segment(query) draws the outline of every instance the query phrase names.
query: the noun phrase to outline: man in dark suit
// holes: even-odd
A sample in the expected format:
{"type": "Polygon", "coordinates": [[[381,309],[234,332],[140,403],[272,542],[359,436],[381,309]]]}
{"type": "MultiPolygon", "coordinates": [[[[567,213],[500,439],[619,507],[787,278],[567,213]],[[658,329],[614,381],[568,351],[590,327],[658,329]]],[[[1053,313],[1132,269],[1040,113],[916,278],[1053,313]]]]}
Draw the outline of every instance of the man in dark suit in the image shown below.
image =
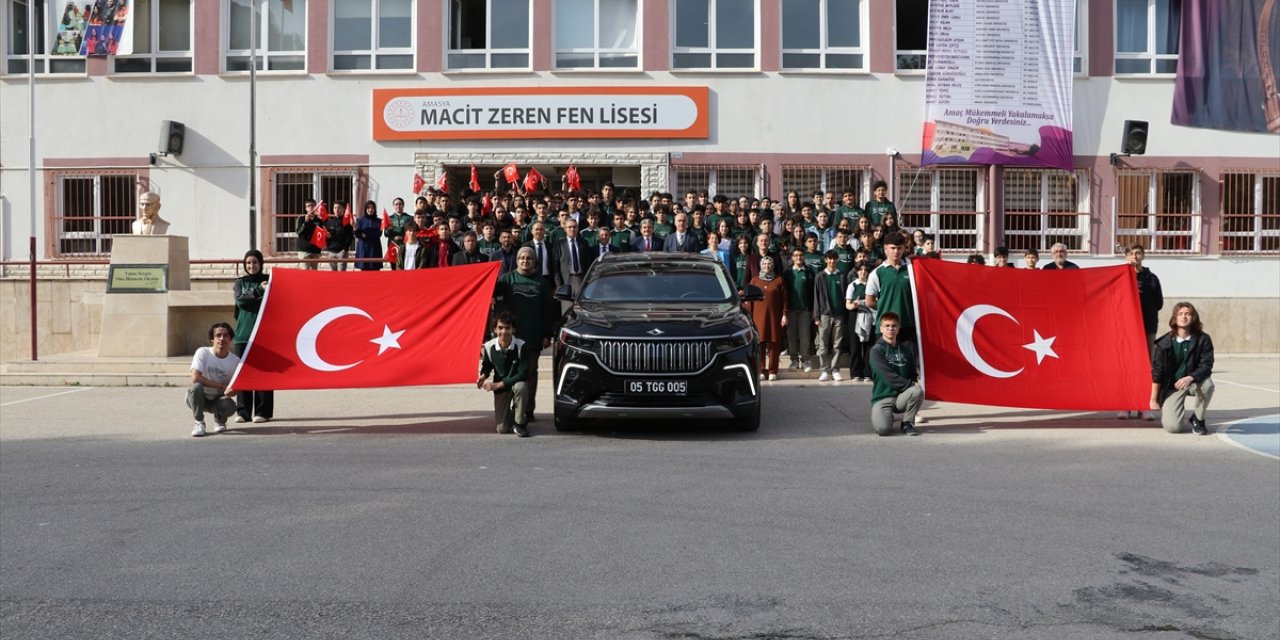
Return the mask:
{"type": "Polygon", "coordinates": [[[575,295],[580,289],[583,277],[589,267],[596,257],[596,252],[578,232],[579,223],[569,217],[562,228],[566,236],[554,244],[552,252],[556,259],[555,282],[557,287],[567,284],[571,284],[575,295]]]}
{"type": "Polygon", "coordinates": [[[695,235],[689,229],[688,215],[682,212],[675,216],[675,230],[666,236],[663,250],[667,252],[675,252],[694,253],[700,249],[695,235]]]}
{"type": "Polygon", "coordinates": [[[540,221],[535,221],[531,226],[531,239],[523,245],[535,250],[535,274],[547,282],[549,287],[554,291],[555,287],[555,275],[556,266],[553,246],[547,235],[545,224],[540,221]]]}
{"type": "Polygon", "coordinates": [[[647,219],[641,220],[640,233],[641,234],[632,239],[632,251],[639,252],[662,251],[664,247],[664,242],[654,234],[653,220],[647,219]]]}

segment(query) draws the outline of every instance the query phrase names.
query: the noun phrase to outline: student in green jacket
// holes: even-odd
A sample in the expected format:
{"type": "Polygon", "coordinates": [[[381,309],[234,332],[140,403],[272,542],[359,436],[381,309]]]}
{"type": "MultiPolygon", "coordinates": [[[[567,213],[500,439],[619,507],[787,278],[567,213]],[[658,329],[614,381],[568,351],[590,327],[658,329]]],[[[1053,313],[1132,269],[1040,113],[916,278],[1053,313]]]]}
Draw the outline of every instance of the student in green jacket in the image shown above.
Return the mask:
{"type": "Polygon", "coordinates": [[[530,396],[529,371],[530,367],[529,350],[527,343],[515,337],[515,319],[510,313],[502,312],[497,315],[494,325],[495,337],[483,344],[481,356],[481,370],[476,382],[477,388],[494,393],[496,432],[503,434],[514,432],[518,437],[527,437],[531,435],[527,428],[527,406],[530,396]]]}

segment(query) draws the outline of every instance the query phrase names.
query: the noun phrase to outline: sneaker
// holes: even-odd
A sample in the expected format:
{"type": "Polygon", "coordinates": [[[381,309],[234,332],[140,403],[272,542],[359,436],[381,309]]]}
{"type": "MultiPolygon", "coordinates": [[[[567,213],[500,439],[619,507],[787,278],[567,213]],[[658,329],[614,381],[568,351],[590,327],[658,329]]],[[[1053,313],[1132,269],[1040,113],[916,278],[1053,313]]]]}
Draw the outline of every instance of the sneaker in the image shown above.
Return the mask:
{"type": "Polygon", "coordinates": [[[526,438],[532,436],[525,425],[518,424],[514,426],[514,434],[521,438],[526,438]]]}
{"type": "Polygon", "coordinates": [[[922,415],[917,415],[916,418],[915,423],[922,424],[929,422],[928,418],[922,415]]]}
{"type": "Polygon", "coordinates": [[[903,422],[901,426],[901,430],[903,434],[910,436],[916,436],[920,435],[919,431],[917,430],[911,422],[903,422]]]}
{"type": "Polygon", "coordinates": [[[763,372],[759,374],[759,380],[763,381],[767,379],[767,374],[763,372]]]}
{"type": "Polygon", "coordinates": [[[214,432],[215,434],[220,433],[224,433],[228,428],[226,422],[220,423],[215,422],[214,432]]]}
{"type": "Polygon", "coordinates": [[[789,366],[789,370],[798,370],[801,368],[798,360],[792,360],[789,366]]]}
{"type": "Polygon", "coordinates": [[[830,376],[827,372],[822,372],[818,378],[818,381],[826,381],[830,380],[830,376]]]}
{"type": "Polygon", "coordinates": [[[236,423],[244,423],[249,421],[243,416],[237,414],[233,421],[236,423]]]}
{"type": "Polygon", "coordinates": [[[838,371],[832,373],[832,380],[836,382],[840,382],[843,379],[840,373],[838,371]]]}
{"type": "Polygon", "coordinates": [[[776,381],[778,378],[778,374],[774,373],[772,373],[768,375],[768,380],[771,381],[776,381]]]}
{"type": "Polygon", "coordinates": [[[1194,434],[1202,436],[1208,435],[1207,427],[1204,421],[1192,416],[1189,420],[1194,434]]]}
{"type": "Polygon", "coordinates": [[[205,423],[201,422],[196,422],[191,433],[192,437],[201,437],[206,436],[205,423]]]}
{"type": "Polygon", "coordinates": [[[1145,421],[1154,421],[1154,416],[1151,411],[1142,411],[1141,414],[1141,419],[1145,421]]]}
{"type": "Polygon", "coordinates": [[[1131,412],[1127,411],[1124,411],[1117,414],[1116,418],[1120,420],[1125,420],[1129,419],[1131,412]]]}
{"type": "Polygon", "coordinates": [[[810,365],[806,364],[803,368],[804,373],[809,373],[813,371],[813,367],[810,365]]]}

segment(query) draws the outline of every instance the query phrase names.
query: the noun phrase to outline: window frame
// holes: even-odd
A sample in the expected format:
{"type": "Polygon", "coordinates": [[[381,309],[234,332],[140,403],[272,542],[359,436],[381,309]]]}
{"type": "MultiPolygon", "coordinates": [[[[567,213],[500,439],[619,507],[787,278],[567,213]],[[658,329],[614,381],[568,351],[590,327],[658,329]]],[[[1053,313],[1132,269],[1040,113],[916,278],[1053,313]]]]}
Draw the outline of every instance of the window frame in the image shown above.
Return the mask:
{"type": "Polygon", "coordinates": [[[371,6],[370,42],[372,47],[367,50],[337,50],[334,46],[336,39],[335,31],[337,24],[336,15],[338,0],[331,0],[329,4],[328,28],[330,47],[328,54],[328,73],[345,75],[360,74],[377,74],[416,73],[417,61],[417,2],[410,2],[410,44],[406,47],[379,47],[381,7],[382,0],[367,0],[371,6]],[[367,56],[370,60],[370,69],[338,69],[337,62],[340,57],[360,57],[367,56]],[[407,56],[411,59],[409,66],[404,68],[379,68],[377,62],[380,57],[407,56]]]}
{"type": "MultiPolygon", "coordinates": [[[[1088,77],[1088,0],[1077,0],[1075,20],[1076,42],[1073,42],[1072,62],[1073,66],[1073,77],[1088,77]]],[[[927,50],[903,50],[897,48],[897,0],[894,1],[894,29],[893,33],[894,55],[894,73],[904,75],[924,75],[927,68],[927,50]],[[919,67],[903,67],[899,65],[900,56],[910,56],[919,61],[919,67]]],[[[928,28],[926,13],[926,33],[928,28]]]]}
{"type": "Polygon", "coordinates": [[[144,169],[100,169],[49,169],[47,179],[48,197],[53,207],[52,215],[48,216],[49,242],[47,248],[52,259],[76,259],[108,257],[111,251],[112,235],[131,233],[133,221],[137,219],[137,198],[148,188],[149,172],[144,169]],[[121,215],[102,215],[103,197],[102,178],[133,178],[133,183],[127,193],[132,200],[128,211],[121,215]],[[86,180],[92,180],[92,214],[88,216],[78,216],[66,215],[67,205],[64,185],[67,180],[86,180]],[[63,241],[92,241],[95,251],[63,251],[63,241]],[[91,220],[93,229],[69,231],[65,229],[67,221],[91,220]],[[116,222],[110,229],[105,227],[111,222],[116,222]]]}
{"type": "MultiPolygon", "coordinates": [[[[1123,52],[1119,51],[1120,25],[1119,2],[1112,2],[1113,22],[1113,44],[1112,51],[1114,59],[1112,70],[1115,77],[1138,77],[1171,78],[1176,75],[1176,64],[1180,53],[1165,54],[1156,53],[1157,24],[1157,3],[1161,0],[1146,0],[1147,4],[1146,20],[1147,34],[1146,50],[1142,52],[1123,52]],[[1124,61],[1147,61],[1147,71],[1143,72],[1120,71],[1119,66],[1124,61]],[[1161,62],[1172,62],[1175,66],[1175,70],[1166,72],[1156,71],[1161,62]]],[[[1179,53],[1183,44],[1179,42],[1177,46],[1179,53]]]]}
{"type": "Polygon", "coordinates": [[[670,181],[672,193],[682,193],[691,189],[695,190],[706,189],[710,198],[719,195],[720,171],[752,171],[751,180],[753,184],[751,193],[724,193],[728,197],[734,198],[745,196],[752,198],[760,198],[764,192],[765,166],[761,164],[741,163],[727,163],[723,164],[671,164],[671,172],[670,181]],[[706,184],[698,183],[691,185],[681,184],[680,177],[681,172],[697,172],[706,171],[706,184]]]}
{"type": "Polygon", "coordinates": [[[600,5],[610,0],[593,0],[595,8],[594,47],[589,49],[573,48],[561,48],[557,45],[559,20],[557,12],[561,5],[561,0],[554,0],[552,15],[552,69],[559,72],[594,71],[614,72],[643,71],[643,30],[644,0],[636,0],[636,12],[634,26],[636,47],[629,49],[600,47],[600,5]],[[606,54],[634,54],[636,61],[632,67],[606,67],[600,65],[601,56],[606,54]],[[592,54],[594,66],[571,67],[559,65],[559,54],[592,54]]]}
{"type": "MultiPolygon", "coordinates": [[[[63,5],[55,0],[40,0],[42,4],[37,12],[39,21],[43,26],[43,33],[37,36],[38,49],[35,53],[35,75],[61,77],[87,76],[87,57],[78,55],[71,56],[55,55],[45,52],[56,39],[57,25],[60,15],[51,12],[55,6],[60,9],[63,5]],[[64,71],[53,71],[55,61],[74,68],[64,71]],[[39,43],[43,37],[43,46],[39,43]]],[[[0,10],[0,32],[5,35],[6,48],[0,54],[3,58],[3,65],[0,69],[0,77],[18,77],[28,75],[29,71],[26,67],[29,56],[25,53],[15,53],[19,39],[12,37],[16,22],[14,18],[19,2],[26,3],[38,0],[6,0],[4,10],[0,10]],[[21,63],[23,69],[11,71],[11,64],[21,63]]],[[[27,7],[23,5],[21,13],[24,17],[27,13],[27,7]]],[[[27,42],[24,38],[21,45],[26,46],[27,42]]]]}
{"type": "Polygon", "coordinates": [[[1222,218],[1219,234],[1219,250],[1222,255],[1280,255],[1280,208],[1273,210],[1264,210],[1268,197],[1280,200],[1280,169],[1230,169],[1222,171],[1219,177],[1220,210],[1222,218]],[[1252,186],[1248,213],[1229,213],[1227,184],[1233,177],[1237,179],[1252,175],[1254,182],[1252,186]],[[1235,239],[1250,240],[1248,248],[1226,247],[1235,239]],[[1242,230],[1232,229],[1236,221],[1247,221],[1249,229],[1242,230]]]}
{"type": "Polygon", "coordinates": [[[1028,245],[1009,242],[1009,238],[1036,238],[1035,248],[1042,252],[1048,251],[1053,244],[1060,242],[1068,246],[1068,253],[1089,255],[1092,214],[1090,210],[1090,197],[1091,177],[1088,169],[1065,170],[1024,167],[1005,167],[1001,177],[1002,227],[999,234],[1002,244],[1014,252],[1026,249],[1028,245]],[[1037,174],[1039,183],[1038,211],[1010,211],[1008,192],[1010,178],[1020,173],[1037,174]],[[1076,181],[1075,207],[1073,212],[1051,211],[1051,181],[1045,178],[1053,176],[1071,175],[1076,181]],[[1033,230],[1010,229],[1010,218],[1037,216],[1037,228],[1033,230]],[[1074,216],[1076,220],[1074,228],[1051,226],[1052,218],[1074,216]],[[1070,248],[1073,243],[1067,240],[1078,241],[1078,249],[1070,248]]]}
{"type": "MultiPolygon", "coordinates": [[[[152,53],[136,53],[111,57],[111,73],[115,75],[130,76],[142,74],[160,74],[189,75],[194,73],[195,16],[194,12],[195,0],[186,0],[188,9],[188,48],[184,51],[163,51],[159,50],[160,36],[159,24],[160,0],[149,0],[149,11],[152,28],[150,35],[152,41],[149,45],[152,53]],[[184,60],[190,65],[187,71],[156,71],[156,65],[162,61],[184,60]],[[121,61],[137,61],[144,60],[148,62],[150,69],[145,71],[119,70],[119,63],[121,61]]],[[[131,8],[136,9],[136,0],[131,8]]]]}
{"type": "MultiPolygon", "coordinates": [[[[464,0],[446,0],[442,40],[444,73],[507,73],[533,70],[534,20],[534,0],[524,0],[528,7],[529,24],[527,36],[528,47],[521,49],[487,47],[482,49],[452,49],[452,32],[454,20],[454,7],[464,0]],[[453,67],[450,63],[451,55],[482,54],[485,60],[484,67],[453,67]],[[520,53],[526,57],[526,65],[518,67],[493,67],[492,62],[494,55],[515,55],[520,53]]],[[[485,44],[492,43],[493,26],[492,15],[492,4],[495,0],[483,0],[485,4],[485,44]]]]}
{"type": "MultiPolygon", "coordinates": [[[[256,73],[283,74],[306,74],[308,51],[310,43],[306,26],[309,19],[305,12],[303,18],[304,27],[302,31],[303,44],[300,50],[294,50],[272,52],[269,47],[270,0],[262,0],[261,23],[258,28],[257,35],[261,43],[257,51],[258,68],[256,73]],[[271,62],[284,58],[300,58],[302,67],[298,69],[282,68],[271,68],[271,62]]],[[[222,24],[220,37],[221,59],[221,73],[227,75],[249,75],[248,67],[252,59],[252,49],[230,49],[232,31],[231,8],[234,0],[222,0],[221,12],[222,24]],[[245,69],[241,70],[230,68],[230,60],[239,58],[245,58],[245,69]]],[[[306,11],[307,3],[303,0],[294,6],[301,6],[306,11]]],[[[249,0],[251,12],[254,6],[254,0],[249,0]]]]}
{"type": "MultiPolygon", "coordinates": [[[[359,207],[364,198],[367,180],[367,168],[362,166],[286,166],[266,169],[269,190],[263,199],[270,205],[263,212],[263,229],[268,230],[269,243],[263,251],[270,257],[295,257],[297,253],[297,221],[305,215],[301,210],[302,201],[298,201],[299,213],[280,213],[282,206],[279,190],[281,175],[311,175],[311,197],[318,201],[322,200],[323,179],[328,178],[350,178],[350,195],[347,206],[359,207]],[[289,219],[283,231],[276,227],[280,219],[289,219]],[[282,243],[293,248],[280,248],[282,243]]],[[[328,204],[340,198],[323,198],[328,204]]]]}
{"type": "Polygon", "coordinates": [[[908,194],[895,201],[900,226],[904,229],[921,229],[935,238],[935,246],[941,251],[972,253],[984,251],[986,242],[986,210],[989,167],[976,165],[933,165],[898,174],[895,195],[908,194]],[[975,188],[974,197],[974,211],[942,210],[944,184],[933,177],[952,173],[972,174],[975,188]],[[907,201],[913,188],[912,183],[925,173],[930,174],[929,211],[907,208],[907,201]],[[965,227],[944,226],[944,216],[972,217],[972,224],[965,227]],[[974,244],[950,245],[944,238],[962,237],[973,235],[974,244]],[[928,215],[928,225],[907,224],[907,216],[917,216],[928,215]]]}
{"type": "Polygon", "coordinates": [[[869,71],[869,51],[867,45],[868,40],[869,0],[858,0],[859,30],[859,47],[834,47],[827,44],[829,34],[828,30],[829,0],[819,0],[819,29],[821,44],[817,49],[799,48],[787,49],[784,45],[785,39],[783,6],[788,0],[780,0],[778,26],[779,32],[780,60],[779,67],[781,71],[793,73],[799,72],[822,73],[864,73],[869,71]],[[786,63],[787,54],[819,55],[822,64],[818,67],[788,67],[786,63]],[[857,68],[827,67],[827,55],[861,55],[861,63],[857,68]]]}
{"type": "Polygon", "coordinates": [[[1203,212],[1200,199],[1202,191],[1201,178],[1202,172],[1198,169],[1125,169],[1116,172],[1116,194],[1112,214],[1112,244],[1116,255],[1121,255],[1127,245],[1136,240],[1147,239],[1145,253],[1153,255],[1202,255],[1203,212]],[[1189,211],[1185,213],[1152,212],[1153,203],[1161,202],[1160,190],[1164,179],[1171,176],[1186,176],[1191,184],[1191,192],[1188,196],[1189,211]],[[1126,177],[1147,177],[1147,182],[1145,212],[1125,212],[1120,210],[1125,206],[1126,195],[1124,182],[1126,177]],[[1162,238],[1187,238],[1187,249],[1157,247],[1157,241],[1162,238]],[[1161,219],[1185,218],[1189,228],[1184,230],[1161,229],[1161,219]],[[1123,218],[1146,218],[1145,227],[1120,227],[1123,218]]]}
{"type": "Polygon", "coordinates": [[[720,48],[715,45],[717,34],[717,4],[722,0],[705,0],[708,4],[707,38],[708,47],[680,47],[677,43],[677,13],[675,9],[675,2],[671,2],[668,26],[670,40],[669,67],[672,72],[713,72],[728,73],[759,72],[761,64],[761,23],[760,0],[751,0],[753,9],[753,47],[749,49],[741,48],[720,48]],[[752,65],[739,67],[719,66],[717,62],[720,55],[741,55],[751,53],[753,60],[752,65]],[[681,66],[676,64],[676,56],[682,54],[705,54],[709,56],[711,64],[707,66],[681,66]]]}
{"type": "Polygon", "coordinates": [[[841,171],[855,173],[859,176],[856,185],[857,191],[856,204],[859,208],[870,199],[871,165],[853,165],[783,164],[781,168],[781,183],[783,196],[790,191],[795,190],[800,194],[802,201],[811,195],[813,191],[819,189],[825,192],[836,192],[838,203],[843,190],[850,185],[831,184],[833,172],[841,171]],[[820,171],[818,186],[813,188],[788,182],[788,171],[820,171]]]}

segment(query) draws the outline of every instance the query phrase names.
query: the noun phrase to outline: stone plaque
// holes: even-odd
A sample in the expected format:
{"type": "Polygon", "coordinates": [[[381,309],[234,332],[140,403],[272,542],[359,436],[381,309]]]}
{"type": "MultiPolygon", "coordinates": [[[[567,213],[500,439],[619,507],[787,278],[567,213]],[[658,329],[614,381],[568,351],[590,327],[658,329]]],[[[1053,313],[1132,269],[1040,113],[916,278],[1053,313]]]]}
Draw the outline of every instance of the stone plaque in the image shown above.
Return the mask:
{"type": "Polygon", "coordinates": [[[168,265],[142,264],[111,264],[109,269],[107,293],[164,293],[169,290],[168,265]]]}

